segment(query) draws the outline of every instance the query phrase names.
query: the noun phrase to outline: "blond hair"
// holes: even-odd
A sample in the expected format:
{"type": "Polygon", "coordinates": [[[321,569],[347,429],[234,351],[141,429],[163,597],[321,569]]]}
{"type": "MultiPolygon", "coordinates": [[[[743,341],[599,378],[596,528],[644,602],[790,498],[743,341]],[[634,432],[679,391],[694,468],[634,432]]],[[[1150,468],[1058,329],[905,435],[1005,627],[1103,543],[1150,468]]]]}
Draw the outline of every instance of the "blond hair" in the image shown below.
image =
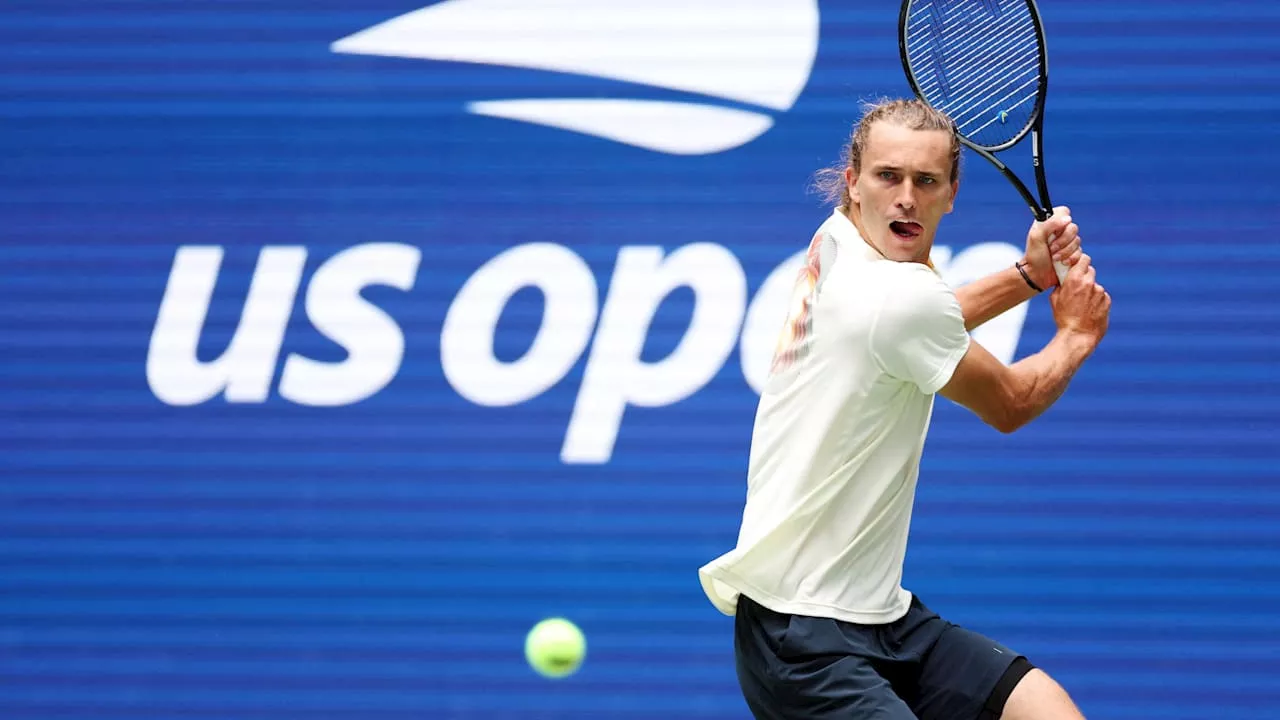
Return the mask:
{"type": "Polygon", "coordinates": [[[863,113],[842,153],[841,162],[837,165],[819,170],[815,175],[813,188],[828,202],[847,208],[851,201],[845,176],[846,169],[852,169],[855,175],[860,172],[862,160],[871,126],[880,121],[889,122],[913,130],[937,130],[948,132],[951,137],[950,155],[952,161],[950,179],[953,183],[959,178],[960,164],[960,144],[955,123],[948,115],[931,107],[917,98],[905,99],[883,99],[870,103],[864,103],[863,113]]]}

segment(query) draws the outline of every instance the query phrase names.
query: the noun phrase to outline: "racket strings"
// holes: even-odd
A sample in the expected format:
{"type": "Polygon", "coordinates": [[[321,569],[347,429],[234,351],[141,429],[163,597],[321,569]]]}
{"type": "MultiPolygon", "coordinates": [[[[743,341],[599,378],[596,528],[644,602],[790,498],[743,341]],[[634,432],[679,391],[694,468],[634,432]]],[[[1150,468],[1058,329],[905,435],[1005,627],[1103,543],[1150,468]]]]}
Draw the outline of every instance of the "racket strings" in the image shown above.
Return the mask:
{"type": "Polygon", "coordinates": [[[907,58],[922,97],[933,106],[950,114],[962,134],[981,146],[996,147],[1016,138],[1030,122],[1039,88],[1041,45],[1035,24],[1025,0],[922,0],[912,3],[904,31],[907,58]]]}
{"type": "MultiPolygon", "coordinates": [[[[945,14],[930,13],[927,22],[919,22],[925,13],[920,11],[914,16],[918,22],[909,35],[909,44],[927,49],[939,68],[951,70],[955,80],[962,80],[966,70],[971,74],[976,69],[1014,51],[1027,49],[1020,40],[1030,44],[1033,50],[1029,57],[1033,61],[1038,59],[1035,29],[1029,13],[1004,13],[990,16],[976,23],[960,12],[966,3],[952,3],[945,14]]],[[[936,3],[926,3],[930,7],[936,9],[936,3]]]]}
{"type": "MultiPolygon", "coordinates": [[[[1023,77],[1029,74],[1033,83],[1038,77],[1038,64],[1034,60],[1027,62],[1024,58],[1021,65],[1009,69],[1006,64],[1022,59],[1016,57],[1016,53],[1024,48],[1016,46],[1004,50],[1000,55],[993,58],[987,72],[983,72],[983,67],[976,62],[964,67],[963,72],[953,73],[948,82],[952,89],[944,101],[954,114],[963,115],[989,104],[996,92],[1012,79],[1023,77]],[[1003,73],[1005,81],[999,76],[1003,73]]],[[[927,94],[941,88],[935,84],[924,90],[927,94]]],[[[1034,40],[1026,41],[1034,46],[1034,40]]]]}
{"type": "Polygon", "coordinates": [[[1003,42],[997,37],[990,35],[984,36],[976,32],[969,36],[978,38],[952,50],[945,46],[936,55],[941,67],[951,68],[948,79],[951,86],[973,84],[974,76],[980,74],[984,64],[991,66],[997,63],[1015,61],[1018,57],[1020,52],[1024,52],[1028,44],[1035,50],[1035,36],[1027,36],[1024,32],[1019,35],[1013,35],[1018,31],[1028,28],[1010,26],[998,26],[985,32],[1002,34],[1006,37],[1021,37],[1021,42],[1014,44],[1003,42]]]}

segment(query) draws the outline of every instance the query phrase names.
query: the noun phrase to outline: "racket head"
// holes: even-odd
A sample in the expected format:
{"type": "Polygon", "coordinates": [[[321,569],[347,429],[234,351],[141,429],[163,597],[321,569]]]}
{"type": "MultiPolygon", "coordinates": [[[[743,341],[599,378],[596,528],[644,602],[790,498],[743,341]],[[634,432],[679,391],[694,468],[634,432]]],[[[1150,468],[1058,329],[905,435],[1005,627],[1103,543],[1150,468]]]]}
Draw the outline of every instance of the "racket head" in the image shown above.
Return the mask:
{"type": "Polygon", "coordinates": [[[1041,124],[1047,87],[1047,54],[1042,21],[1034,0],[903,0],[899,20],[899,46],[904,72],[915,95],[932,107],[951,116],[962,142],[971,147],[994,153],[1012,146],[1041,124]]]}

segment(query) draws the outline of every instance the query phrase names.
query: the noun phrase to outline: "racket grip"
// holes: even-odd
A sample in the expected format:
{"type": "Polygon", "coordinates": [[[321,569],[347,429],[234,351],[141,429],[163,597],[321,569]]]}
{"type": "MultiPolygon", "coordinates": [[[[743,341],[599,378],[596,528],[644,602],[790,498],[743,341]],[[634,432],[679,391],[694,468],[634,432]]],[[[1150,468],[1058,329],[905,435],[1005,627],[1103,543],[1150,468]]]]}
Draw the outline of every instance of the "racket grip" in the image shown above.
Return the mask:
{"type": "MultiPolygon", "coordinates": [[[[1064,282],[1069,268],[1066,264],[1060,261],[1054,260],[1053,263],[1059,286],[1061,286],[1064,282]]],[[[1054,234],[1049,237],[1048,241],[1051,246],[1057,236],[1054,234]]]]}

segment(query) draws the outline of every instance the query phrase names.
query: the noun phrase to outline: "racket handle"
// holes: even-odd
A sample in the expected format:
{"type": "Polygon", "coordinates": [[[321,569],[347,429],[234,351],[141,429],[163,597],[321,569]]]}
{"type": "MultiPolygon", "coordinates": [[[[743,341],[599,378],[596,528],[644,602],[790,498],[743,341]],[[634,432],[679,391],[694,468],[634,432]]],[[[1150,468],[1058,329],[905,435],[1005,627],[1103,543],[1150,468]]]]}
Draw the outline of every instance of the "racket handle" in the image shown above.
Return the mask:
{"type": "MultiPolygon", "coordinates": [[[[1064,283],[1069,267],[1063,263],[1055,260],[1053,264],[1058,279],[1059,287],[1064,283]]],[[[1053,210],[1038,207],[1034,207],[1034,211],[1037,221],[1042,222],[1046,220],[1053,214],[1053,210]]],[[[1051,235],[1047,241],[1051,244],[1056,239],[1056,235],[1051,235]]]]}
{"type": "MultiPolygon", "coordinates": [[[[1055,260],[1053,263],[1058,280],[1059,287],[1064,283],[1069,267],[1062,262],[1055,260]]],[[[1056,237],[1056,235],[1051,235],[1048,241],[1051,246],[1056,237]]]]}

